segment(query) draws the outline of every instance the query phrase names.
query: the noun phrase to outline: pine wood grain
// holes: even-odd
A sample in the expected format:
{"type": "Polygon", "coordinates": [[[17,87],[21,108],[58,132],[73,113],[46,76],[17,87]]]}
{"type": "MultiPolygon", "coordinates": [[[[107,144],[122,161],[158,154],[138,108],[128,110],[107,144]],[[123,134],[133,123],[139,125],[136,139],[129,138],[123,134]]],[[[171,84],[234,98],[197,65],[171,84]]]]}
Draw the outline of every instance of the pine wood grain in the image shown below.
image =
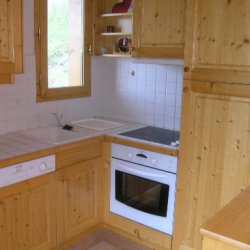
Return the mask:
{"type": "Polygon", "coordinates": [[[237,247],[243,249],[250,249],[250,191],[250,187],[245,190],[230,202],[214,216],[205,223],[201,228],[201,232],[204,236],[223,242],[228,245],[233,247],[237,247]]]}
{"type": "Polygon", "coordinates": [[[58,245],[62,244],[77,236],[87,230],[101,223],[100,205],[101,185],[101,158],[98,158],[73,165],[69,168],[64,168],[56,172],[57,187],[56,191],[57,207],[57,235],[58,245]]]}
{"type": "Polygon", "coordinates": [[[185,79],[212,81],[234,83],[242,83],[249,84],[250,68],[250,59],[249,55],[250,49],[249,33],[250,11],[250,3],[248,0],[236,1],[228,1],[214,0],[210,1],[204,0],[188,0],[187,5],[186,37],[185,40],[186,45],[185,50],[185,79]]]}
{"type": "Polygon", "coordinates": [[[185,125],[185,130],[181,135],[181,141],[178,183],[175,229],[176,234],[173,240],[173,249],[201,249],[202,242],[202,238],[199,231],[203,223],[210,218],[245,188],[250,184],[250,157],[249,153],[250,143],[250,99],[227,96],[205,94],[192,92],[191,87],[191,81],[185,81],[184,90],[184,110],[182,114],[183,126],[185,125]]]}
{"type": "Polygon", "coordinates": [[[184,54],[184,42],[185,26],[186,4],[186,0],[157,0],[153,1],[149,0],[136,0],[134,3],[133,30],[132,46],[133,48],[132,55],[135,57],[161,57],[182,58],[184,54]]]}
{"type": "Polygon", "coordinates": [[[37,178],[0,189],[0,250],[24,250],[28,249],[41,250],[54,249],[56,244],[55,195],[55,189],[54,174],[47,174],[46,176],[42,176],[37,178]]]}

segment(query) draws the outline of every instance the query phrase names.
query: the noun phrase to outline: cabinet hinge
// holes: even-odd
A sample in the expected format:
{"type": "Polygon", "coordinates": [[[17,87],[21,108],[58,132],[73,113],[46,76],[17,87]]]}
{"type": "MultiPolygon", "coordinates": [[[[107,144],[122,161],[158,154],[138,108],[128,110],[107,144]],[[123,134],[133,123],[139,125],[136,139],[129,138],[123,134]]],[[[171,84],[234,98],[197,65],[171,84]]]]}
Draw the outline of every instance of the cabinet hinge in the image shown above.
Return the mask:
{"type": "Polygon", "coordinates": [[[41,43],[41,27],[38,27],[37,35],[38,37],[38,42],[41,43]]]}

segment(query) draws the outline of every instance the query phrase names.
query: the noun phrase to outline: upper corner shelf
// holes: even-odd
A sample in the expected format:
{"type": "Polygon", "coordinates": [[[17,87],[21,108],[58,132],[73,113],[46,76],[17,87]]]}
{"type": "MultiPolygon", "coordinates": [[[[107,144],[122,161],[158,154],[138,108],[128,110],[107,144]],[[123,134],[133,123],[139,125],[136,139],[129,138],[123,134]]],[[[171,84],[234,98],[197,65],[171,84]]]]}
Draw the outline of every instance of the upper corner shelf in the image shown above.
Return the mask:
{"type": "Polygon", "coordinates": [[[103,36],[132,36],[132,33],[122,32],[104,32],[100,34],[103,36]]]}
{"type": "Polygon", "coordinates": [[[127,13],[109,13],[101,14],[101,17],[129,17],[133,15],[133,13],[131,12],[127,13]]]}

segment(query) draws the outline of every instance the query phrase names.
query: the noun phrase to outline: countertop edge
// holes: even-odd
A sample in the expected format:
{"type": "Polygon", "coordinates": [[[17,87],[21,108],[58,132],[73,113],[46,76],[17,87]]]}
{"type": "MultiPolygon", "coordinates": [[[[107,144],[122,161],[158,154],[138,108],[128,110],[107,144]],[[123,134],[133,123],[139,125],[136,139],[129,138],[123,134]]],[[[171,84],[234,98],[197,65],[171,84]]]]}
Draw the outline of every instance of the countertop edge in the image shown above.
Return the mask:
{"type": "Polygon", "coordinates": [[[109,135],[105,134],[95,134],[79,140],[63,144],[53,145],[52,144],[47,148],[35,151],[22,154],[5,159],[0,159],[0,168],[6,167],[12,165],[38,158],[53,154],[56,154],[63,151],[71,149],[78,146],[84,142],[91,141],[98,139],[101,141],[105,140],[106,141],[123,144],[134,147],[138,147],[146,150],[150,150],[156,152],[178,157],[179,151],[178,149],[169,149],[164,146],[158,145],[152,143],[142,142],[137,140],[133,140],[133,138],[127,139],[122,138],[117,135],[109,135]]]}
{"type": "Polygon", "coordinates": [[[242,249],[250,249],[250,224],[246,222],[248,222],[250,217],[250,185],[246,189],[239,194],[203,225],[200,230],[201,234],[207,237],[230,244],[234,246],[239,247],[242,249]]]}
{"type": "Polygon", "coordinates": [[[202,228],[201,227],[200,231],[203,236],[219,241],[220,241],[224,243],[229,244],[235,247],[242,248],[240,249],[248,250],[250,249],[250,245],[236,240],[231,238],[225,237],[227,236],[220,235],[218,234],[202,228]]]}

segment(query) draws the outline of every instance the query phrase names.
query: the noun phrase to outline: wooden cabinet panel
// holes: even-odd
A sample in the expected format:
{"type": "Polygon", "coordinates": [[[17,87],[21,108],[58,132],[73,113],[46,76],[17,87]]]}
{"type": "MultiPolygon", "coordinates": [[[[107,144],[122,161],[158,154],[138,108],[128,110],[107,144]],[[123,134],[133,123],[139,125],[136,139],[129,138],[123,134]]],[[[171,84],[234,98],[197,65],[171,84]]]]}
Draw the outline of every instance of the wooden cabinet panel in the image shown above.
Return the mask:
{"type": "Polygon", "coordinates": [[[250,157],[249,153],[250,143],[250,103],[249,99],[192,93],[190,89],[191,82],[187,81],[185,83],[183,119],[183,132],[181,136],[180,161],[178,180],[178,186],[175,227],[175,232],[179,232],[174,237],[173,249],[180,249],[180,246],[187,246],[191,249],[201,249],[202,238],[199,231],[202,224],[211,217],[228,202],[234,198],[238,193],[250,184],[250,157]]]}
{"type": "Polygon", "coordinates": [[[45,176],[34,179],[4,188],[0,189],[0,250],[21,250],[36,249],[43,250],[52,249],[56,244],[56,223],[55,218],[54,175],[47,175],[45,176]]]}
{"type": "Polygon", "coordinates": [[[0,11],[0,32],[1,37],[0,44],[0,74],[9,74],[13,73],[15,68],[14,65],[14,52],[13,48],[14,42],[14,30],[13,13],[14,15],[13,8],[13,0],[1,0],[0,3],[1,6],[0,11]]]}
{"type": "Polygon", "coordinates": [[[101,162],[99,158],[87,161],[71,166],[71,167],[62,169],[57,172],[57,193],[56,191],[57,199],[57,234],[58,244],[61,244],[77,236],[92,227],[100,223],[99,198],[101,193],[100,188],[101,181],[100,174],[100,168],[101,162]]]}
{"type": "Polygon", "coordinates": [[[24,68],[23,57],[23,24],[22,20],[23,18],[22,14],[23,12],[22,8],[23,4],[22,0],[0,0],[0,39],[0,83],[14,83],[14,73],[23,73],[24,68]]]}
{"type": "Polygon", "coordinates": [[[136,0],[134,3],[133,40],[132,38],[133,50],[133,56],[144,57],[142,56],[153,57],[175,57],[179,58],[183,57],[184,51],[184,29],[186,9],[186,0],[136,0]]]}
{"type": "Polygon", "coordinates": [[[196,80],[208,80],[221,82],[244,83],[249,83],[250,69],[250,30],[249,26],[250,20],[250,2],[246,0],[227,1],[215,0],[208,1],[206,0],[189,0],[188,4],[186,32],[186,50],[185,55],[186,61],[186,65],[185,69],[186,73],[185,78],[196,80]]]}
{"type": "Polygon", "coordinates": [[[101,156],[102,152],[101,151],[102,147],[101,146],[102,137],[98,137],[98,138],[91,139],[89,140],[85,140],[81,142],[76,143],[73,145],[63,146],[61,150],[57,153],[56,158],[56,162],[57,168],[61,168],[65,167],[91,159],[93,159],[101,156]]]}

